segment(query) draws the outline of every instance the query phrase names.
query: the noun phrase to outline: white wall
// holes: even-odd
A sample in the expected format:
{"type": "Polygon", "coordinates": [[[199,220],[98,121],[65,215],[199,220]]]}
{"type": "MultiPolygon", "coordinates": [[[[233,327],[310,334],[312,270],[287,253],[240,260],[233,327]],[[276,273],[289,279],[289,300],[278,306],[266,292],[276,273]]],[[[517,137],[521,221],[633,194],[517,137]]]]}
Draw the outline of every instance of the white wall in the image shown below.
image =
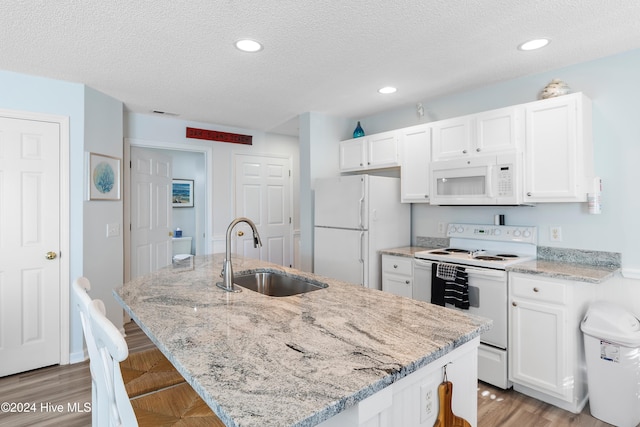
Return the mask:
{"type": "MultiPolygon", "coordinates": [[[[167,143],[186,148],[206,146],[212,147],[213,157],[212,161],[213,173],[212,182],[207,184],[210,189],[210,195],[213,199],[213,217],[205,219],[212,231],[212,235],[207,237],[213,242],[215,252],[220,251],[220,243],[224,244],[226,228],[234,217],[234,205],[232,184],[233,180],[233,157],[235,153],[258,155],[277,155],[291,158],[294,169],[292,173],[293,188],[299,188],[299,176],[295,169],[299,155],[298,139],[294,137],[267,133],[246,129],[233,128],[225,126],[186,121],[174,118],[135,113],[126,113],[124,137],[146,142],[167,143]],[[245,145],[192,139],[186,138],[186,127],[198,128],[243,134],[253,136],[253,145],[245,145]]],[[[298,206],[298,193],[293,193],[293,206],[298,206]]],[[[294,227],[299,220],[294,209],[294,227]]]]}
{"type": "MultiPolygon", "coordinates": [[[[426,121],[443,119],[535,100],[538,92],[554,77],[566,81],[574,91],[584,92],[593,102],[593,128],[595,171],[602,179],[604,188],[602,196],[603,211],[602,215],[588,215],[585,204],[539,204],[535,207],[443,207],[414,204],[412,211],[413,236],[439,236],[436,225],[440,222],[468,222],[491,223],[495,213],[506,214],[506,224],[535,225],[539,227],[539,245],[618,252],[622,253],[623,266],[627,274],[634,275],[640,273],[640,226],[637,219],[640,208],[637,186],[640,181],[640,121],[638,117],[640,49],[618,55],[540,74],[528,76],[436,99],[420,100],[427,111],[426,121]],[[550,242],[548,227],[552,226],[562,226],[563,242],[550,242]]],[[[404,108],[365,118],[361,122],[368,134],[409,126],[419,123],[414,104],[404,108]]],[[[637,280],[621,280],[610,283],[612,292],[604,293],[640,313],[640,284],[637,280]]]]}

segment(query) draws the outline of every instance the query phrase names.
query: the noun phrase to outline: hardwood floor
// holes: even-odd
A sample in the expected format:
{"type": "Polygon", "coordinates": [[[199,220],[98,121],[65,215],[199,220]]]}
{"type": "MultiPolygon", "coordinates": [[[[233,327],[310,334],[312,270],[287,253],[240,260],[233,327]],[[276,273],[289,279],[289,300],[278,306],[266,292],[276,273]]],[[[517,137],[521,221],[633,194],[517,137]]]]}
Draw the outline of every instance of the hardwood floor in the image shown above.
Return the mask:
{"type": "MultiPolygon", "coordinates": [[[[53,426],[78,427],[91,425],[91,412],[82,412],[85,403],[91,403],[91,383],[88,361],[72,365],[54,366],[0,378],[0,403],[5,402],[27,405],[32,412],[8,413],[0,410],[0,426],[20,427],[25,426],[53,426]]],[[[502,390],[481,382],[478,385],[478,427],[514,426],[521,427],[605,427],[611,426],[589,415],[588,405],[580,414],[573,414],[523,395],[512,390],[502,390]]],[[[134,322],[125,325],[126,337],[130,352],[146,350],[154,346],[134,322]]]]}

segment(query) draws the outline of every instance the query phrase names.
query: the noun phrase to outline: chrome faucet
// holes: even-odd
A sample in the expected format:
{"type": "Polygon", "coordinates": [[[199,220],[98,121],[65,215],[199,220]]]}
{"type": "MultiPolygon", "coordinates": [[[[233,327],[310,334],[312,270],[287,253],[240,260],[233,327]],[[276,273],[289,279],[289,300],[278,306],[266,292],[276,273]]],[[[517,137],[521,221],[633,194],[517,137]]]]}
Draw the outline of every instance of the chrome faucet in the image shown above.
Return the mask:
{"type": "Polygon", "coordinates": [[[239,292],[242,290],[238,287],[234,286],[233,281],[234,279],[231,258],[231,236],[233,228],[240,222],[245,222],[252,228],[254,244],[255,249],[256,248],[263,245],[256,226],[251,220],[245,217],[238,217],[231,222],[227,229],[226,236],[226,246],[225,257],[222,270],[220,275],[224,281],[216,283],[216,286],[228,292],[239,292]]]}

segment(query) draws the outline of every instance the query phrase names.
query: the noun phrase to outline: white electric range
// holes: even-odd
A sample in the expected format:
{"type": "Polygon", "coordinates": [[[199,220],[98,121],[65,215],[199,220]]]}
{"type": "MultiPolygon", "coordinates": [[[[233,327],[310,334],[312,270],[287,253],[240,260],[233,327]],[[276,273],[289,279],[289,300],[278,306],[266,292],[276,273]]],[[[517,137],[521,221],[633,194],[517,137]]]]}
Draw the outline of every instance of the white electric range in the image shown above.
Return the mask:
{"type": "MultiPolygon", "coordinates": [[[[469,309],[464,311],[493,320],[493,328],[481,335],[481,344],[479,349],[478,370],[479,379],[505,389],[512,385],[508,380],[508,276],[505,270],[510,265],[535,259],[537,251],[537,228],[530,226],[507,226],[455,223],[448,226],[447,235],[450,239],[448,248],[415,252],[416,280],[413,286],[421,288],[417,291],[430,302],[431,290],[431,280],[436,271],[431,269],[439,264],[462,266],[467,274],[467,280],[469,292],[469,309]]],[[[458,309],[447,303],[447,307],[458,309]]]]}

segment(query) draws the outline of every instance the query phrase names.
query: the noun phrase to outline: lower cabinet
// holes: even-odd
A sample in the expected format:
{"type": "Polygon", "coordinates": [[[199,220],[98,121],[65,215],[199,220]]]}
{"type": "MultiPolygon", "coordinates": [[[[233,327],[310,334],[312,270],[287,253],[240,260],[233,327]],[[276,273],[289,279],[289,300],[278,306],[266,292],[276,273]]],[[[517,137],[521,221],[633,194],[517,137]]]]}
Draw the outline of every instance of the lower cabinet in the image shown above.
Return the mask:
{"type": "Polygon", "coordinates": [[[580,330],[580,323],[587,309],[593,285],[582,282],[575,282],[519,273],[509,273],[510,308],[509,313],[509,378],[514,384],[515,390],[575,413],[579,413],[585,405],[587,398],[585,363],[582,334],[580,330]]]}
{"type": "Polygon", "coordinates": [[[382,254],[382,290],[396,295],[413,298],[413,258],[382,254]]]}

